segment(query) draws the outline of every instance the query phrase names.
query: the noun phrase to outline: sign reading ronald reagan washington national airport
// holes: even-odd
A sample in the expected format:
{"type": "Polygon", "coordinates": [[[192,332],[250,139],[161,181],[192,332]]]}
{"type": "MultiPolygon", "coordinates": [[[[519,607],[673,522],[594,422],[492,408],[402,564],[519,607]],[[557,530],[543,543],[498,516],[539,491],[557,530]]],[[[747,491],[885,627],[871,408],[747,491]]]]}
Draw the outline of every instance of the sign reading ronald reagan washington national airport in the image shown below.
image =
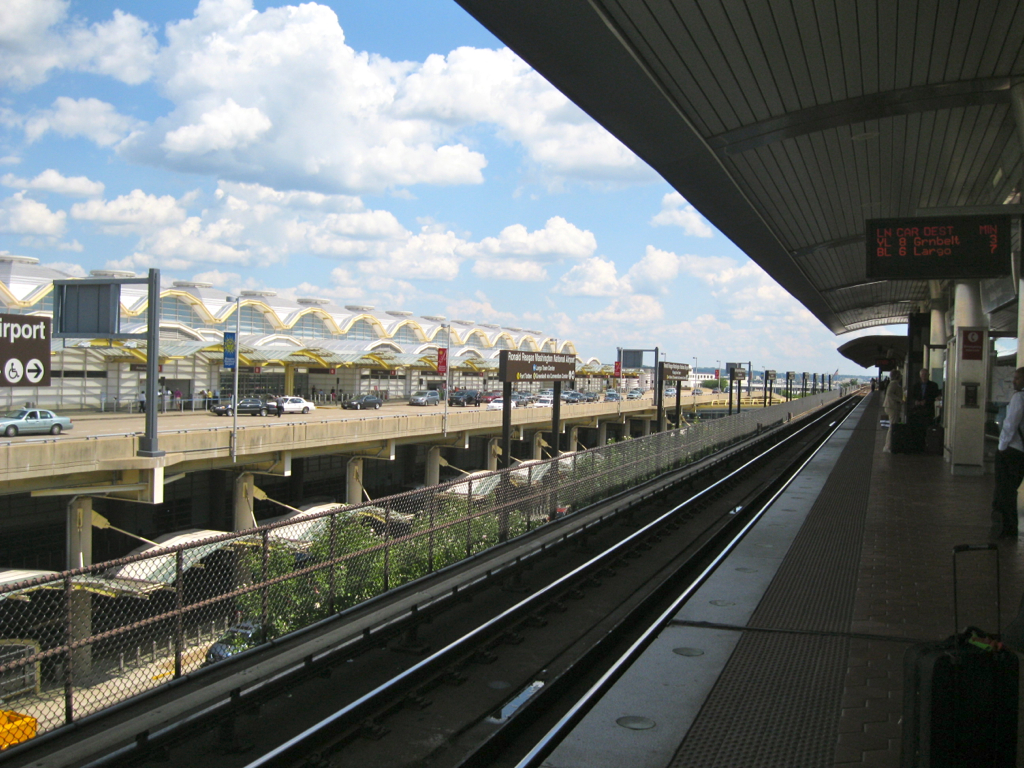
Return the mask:
{"type": "Polygon", "coordinates": [[[502,350],[499,357],[499,378],[502,382],[529,381],[559,381],[574,378],[576,365],[575,355],[558,353],[526,352],[502,350]]]}
{"type": "Polygon", "coordinates": [[[997,277],[1011,274],[1010,246],[1011,220],[1008,216],[993,215],[989,216],[959,216],[895,219],[875,219],[867,221],[866,244],[867,257],[866,270],[868,279],[941,279],[997,277]]]}
{"type": "Polygon", "coordinates": [[[2,369],[0,376],[0,387],[50,387],[51,320],[45,317],[10,314],[0,314],[0,362],[2,369]]]}

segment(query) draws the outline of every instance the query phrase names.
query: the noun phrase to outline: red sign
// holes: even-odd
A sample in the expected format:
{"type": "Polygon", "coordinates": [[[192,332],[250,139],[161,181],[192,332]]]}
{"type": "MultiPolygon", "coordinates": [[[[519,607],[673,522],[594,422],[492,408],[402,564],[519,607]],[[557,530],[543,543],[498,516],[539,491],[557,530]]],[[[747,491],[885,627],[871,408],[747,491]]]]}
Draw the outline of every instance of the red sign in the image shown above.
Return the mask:
{"type": "Polygon", "coordinates": [[[257,374],[261,373],[261,366],[255,366],[254,368],[254,372],[257,374]]]}
{"type": "Polygon", "coordinates": [[[715,369],[715,379],[718,380],[720,379],[720,369],[715,369]]]}
{"type": "Polygon", "coordinates": [[[984,343],[985,334],[981,331],[977,330],[968,330],[963,333],[963,341],[961,355],[961,360],[977,360],[979,361],[983,359],[984,343]]]}
{"type": "Polygon", "coordinates": [[[614,376],[621,376],[621,361],[616,360],[614,364],[614,376]]]}
{"type": "Polygon", "coordinates": [[[447,374],[448,366],[448,350],[444,348],[439,348],[437,352],[437,372],[442,375],[447,374]]]}
{"type": "Polygon", "coordinates": [[[329,374],[333,375],[336,374],[336,369],[334,368],[329,368],[329,374]]]}

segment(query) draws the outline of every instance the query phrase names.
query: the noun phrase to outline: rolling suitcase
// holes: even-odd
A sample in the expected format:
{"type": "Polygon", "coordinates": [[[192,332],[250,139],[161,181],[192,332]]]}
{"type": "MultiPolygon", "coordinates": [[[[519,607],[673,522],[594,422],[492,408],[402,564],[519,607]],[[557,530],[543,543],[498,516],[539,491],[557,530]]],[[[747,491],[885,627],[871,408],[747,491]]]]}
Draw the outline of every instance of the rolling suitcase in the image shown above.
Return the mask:
{"type": "Polygon", "coordinates": [[[941,426],[930,426],[926,428],[925,441],[925,453],[929,455],[943,455],[944,451],[944,428],[941,426]]]}
{"type": "Polygon", "coordinates": [[[890,447],[892,453],[900,453],[909,454],[922,452],[924,448],[924,433],[916,424],[904,423],[893,423],[890,427],[892,434],[890,447]]]}
{"type": "MultiPolygon", "coordinates": [[[[1016,654],[1004,648],[1000,642],[972,627],[941,642],[915,644],[904,654],[904,675],[901,768],[951,768],[958,767],[1013,768],[1016,762],[1019,664],[1016,654]]],[[[999,611],[999,552],[994,544],[973,546],[960,544],[953,550],[954,600],[954,622],[959,625],[956,596],[956,560],[958,553],[991,549],[996,554],[996,606],[999,611]]]]}

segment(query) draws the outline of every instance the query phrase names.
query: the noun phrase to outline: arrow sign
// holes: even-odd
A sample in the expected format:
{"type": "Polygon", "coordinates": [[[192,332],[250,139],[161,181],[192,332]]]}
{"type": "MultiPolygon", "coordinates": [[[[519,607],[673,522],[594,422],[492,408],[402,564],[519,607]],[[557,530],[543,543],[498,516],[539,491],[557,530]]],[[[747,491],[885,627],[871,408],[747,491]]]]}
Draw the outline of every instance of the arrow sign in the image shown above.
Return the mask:
{"type": "Polygon", "coordinates": [[[0,313],[0,387],[50,387],[51,331],[51,319],[42,317],[0,313]]]}
{"type": "Polygon", "coordinates": [[[39,360],[32,358],[26,366],[25,371],[29,382],[34,384],[39,382],[42,378],[45,372],[45,368],[39,360]]]}

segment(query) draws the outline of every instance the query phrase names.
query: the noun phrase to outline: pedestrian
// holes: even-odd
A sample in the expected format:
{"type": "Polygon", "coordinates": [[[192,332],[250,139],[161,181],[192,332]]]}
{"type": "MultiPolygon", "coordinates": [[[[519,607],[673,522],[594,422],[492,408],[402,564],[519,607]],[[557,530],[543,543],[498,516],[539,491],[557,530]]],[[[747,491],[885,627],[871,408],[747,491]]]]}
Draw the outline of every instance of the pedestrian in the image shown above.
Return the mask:
{"type": "Polygon", "coordinates": [[[181,410],[182,404],[182,393],[180,389],[176,389],[173,394],[174,400],[174,407],[179,410],[181,410]]]}
{"type": "Polygon", "coordinates": [[[1013,377],[1014,393],[1010,399],[1000,433],[998,447],[995,458],[995,478],[992,505],[990,537],[994,539],[1018,538],[1018,516],[1017,505],[1018,489],[1024,477],[1024,391],[1024,368],[1017,368],[1013,377]]]}
{"type": "Polygon", "coordinates": [[[146,397],[144,389],[140,389],[139,396],[138,398],[139,402],[140,412],[144,414],[146,411],[146,397]]]}
{"type": "Polygon", "coordinates": [[[279,418],[282,417],[284,411],[286,398],[282,395],[277,397],[276,401],[277,407],[277,414],[279,418]]]}
{"type": "Polygon", "coordinates": [[[891,438],[893,430],[896,424],[901,422],[903,405],[905,399],[902,383],[902,376],[899,370],[895,370],[891,373],[883,402],[883,407],[889,417],[890,425],[882,452],[891,452],[891,438]]]}

